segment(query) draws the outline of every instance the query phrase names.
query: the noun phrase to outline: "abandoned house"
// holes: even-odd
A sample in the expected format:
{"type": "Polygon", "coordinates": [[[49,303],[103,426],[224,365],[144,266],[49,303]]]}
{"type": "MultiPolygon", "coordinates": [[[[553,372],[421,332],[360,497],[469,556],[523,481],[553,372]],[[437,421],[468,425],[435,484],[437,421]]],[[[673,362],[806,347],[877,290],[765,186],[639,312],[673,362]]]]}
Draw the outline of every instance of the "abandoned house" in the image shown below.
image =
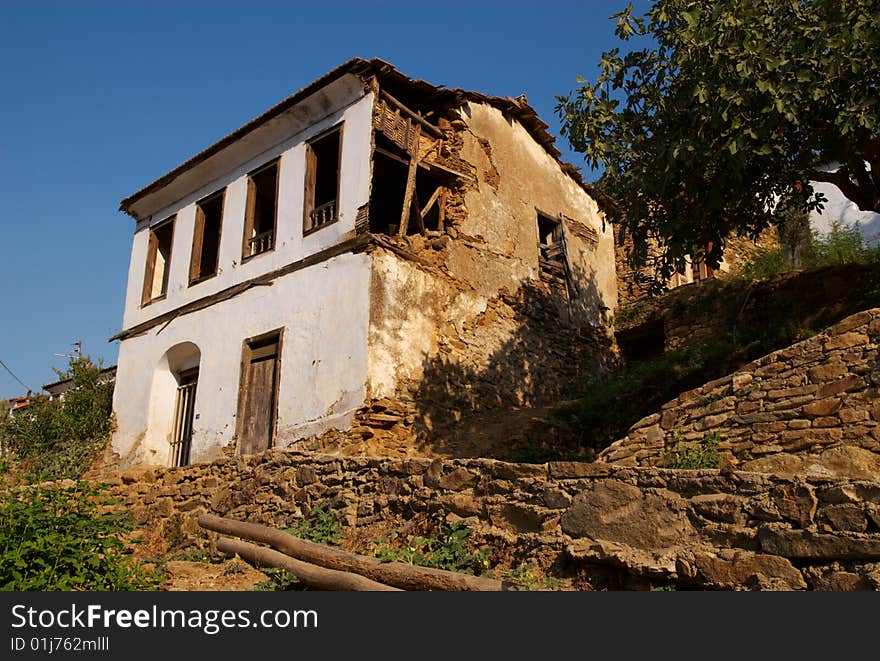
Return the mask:
{"type": "Polygon", "coordinates": [[[271,447],[290,447],[335,428],[368,437],[392,428],[417,436],[456,421],[463,411],[488,404],[525,404],[552,394],[565,383],[601,367],[607,344],[606,318],[617,302],[613,238],[576,169],[562,162],[545,125],[523,97],[504,99],[409,79],[384,61],[355,58],[336,68],[121,202],[120,208],[136,221],[121,332],[110,339],[120,341],[114,404],[117,426],[112,443],[120,465],[153,464],[179,465],[210,460],[227,452],[250,454],[271,447]]]}

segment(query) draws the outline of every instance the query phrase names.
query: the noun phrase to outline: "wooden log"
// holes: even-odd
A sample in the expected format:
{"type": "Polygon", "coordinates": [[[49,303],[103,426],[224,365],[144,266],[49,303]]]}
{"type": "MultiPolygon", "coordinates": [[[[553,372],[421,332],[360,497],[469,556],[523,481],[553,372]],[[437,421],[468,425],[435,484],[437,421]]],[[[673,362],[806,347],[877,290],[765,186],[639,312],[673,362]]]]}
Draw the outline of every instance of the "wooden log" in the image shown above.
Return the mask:
{"type": "Polygon", "coordinates": [[[202,513],[198,519],[199,525],[209,530],[267,544],[287,555],[319,566],[342,571],[354,572],[385,584],[407,590],[470,591],[501,591],[515,588],[512,584],[492,579],[455,572],[428,568],[397,562],[383,562],[378,559],[356,554],[297,538],[282,531],[258,524],[242,522],[202,513]]]}
{"type": "Polygon", "coordinates": [[[399,235],[404,237],[407,233],[408,224],[411,208],[412,197],[415,189],[417,169],[419,161],[418,148],[418,143],[420,132],[420,128],[417,124],[414,129],[414,137],[413,139],[415,146],[411,152],[400,222],[399,235]]]}
{"type": "Polygon", "coordinates": [[[282,568],[294,574],[306,585],[323,590],[342,591],[399,591],[399,589],[374,581],[361,575],[322,567],[290,557],[280,552],[247,542],[222,537],[217,540],[217,549],[226,553],[237,554],[243,559],[257,568],[267,567],[282,568]]]}

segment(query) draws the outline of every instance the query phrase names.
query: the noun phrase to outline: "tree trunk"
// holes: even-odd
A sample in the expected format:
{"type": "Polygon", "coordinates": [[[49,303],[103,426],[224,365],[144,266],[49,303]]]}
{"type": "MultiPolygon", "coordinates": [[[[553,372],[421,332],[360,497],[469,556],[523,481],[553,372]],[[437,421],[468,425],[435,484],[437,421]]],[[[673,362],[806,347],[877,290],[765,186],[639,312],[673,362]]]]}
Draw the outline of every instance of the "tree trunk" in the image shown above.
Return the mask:
{"type": "Polygon", "coordinates": [[[198,520],[201,527],[217,532],[267,544],[287,555],[326,568],[357,573],[385,584],[408,590],[469,591],[498,591],[515,589],[514,585],[497,580],[449,571],[429,568],[397,562],[384,562],[378,559],[356,554],[297,538],[281,531],[257,524],[236,521],[209,514],[201,514],[198,520]]]}
{"type": "Polygon", "coordinates": [[[282,568],[294,574],[306,585],[324,590],[345,591],[398,591],[398,589],[369,579],[360,575],[321,567],[292,558],[277,551],[246,542],[220,537],[217,541],[217,549],[227,553],[236,554],[257,568],[264,567],[282,568]]]}

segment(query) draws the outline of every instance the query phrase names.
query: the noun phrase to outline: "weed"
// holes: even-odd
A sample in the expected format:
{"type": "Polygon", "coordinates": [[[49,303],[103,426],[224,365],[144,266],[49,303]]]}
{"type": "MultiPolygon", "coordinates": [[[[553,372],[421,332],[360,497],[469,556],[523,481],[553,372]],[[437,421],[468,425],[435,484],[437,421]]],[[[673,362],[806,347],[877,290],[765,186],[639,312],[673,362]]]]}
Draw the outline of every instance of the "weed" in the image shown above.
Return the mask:
{"type": "Polygon", "coordinates": [[[157,576],[132,559],[120,537],[132,527],[130,517],[101,490],[84,482],[71,487],[35,487],[0,495],[0,589],[17,591],[88,590],[97,591],[140,590],[154,588],[159,582],[157,576]]]}
{"type": "Polygon", "coordinates": [[[814,229],[806,239],[807,244],[796,263],[791,260],[785,247],[759,250],[744,266],[744,276],[751,280],[766,279],[795,268],[816,268],[833,265],[848,264],[863,264],[880,260],[880,248],[866,246],[858,224],[848,227],[835,220],[826,234],[821,234],[814,229]]]}
{"type": "Polygon", "coordinates": [[[225,576],[240,574],[246,571],[247,567],[248,566],[236,559],[233,559],[225,565],[222,573],[225,576]]]}
{"type": "Polygon", "coordinates": [[[303,539],[322,544],[336,545],[345,535],[339,513],[321,506],[314,507],[308,516],[296,522],[294,526],[287,528],[286,532],[303,539]]]}
{"type": "Polygon", "coordinates": [[[174,560],[190,562],[211,563],[212,559],[210,553],[203,549],[191,547],[176,553],[173,557],[174,560]]]}
{"type": "Polygon", "coordinates": [[[300,580],[292,573],[284,569],[278,568],[262,568],[263,573],[267,575],[268,579],[254,585],[253,590],[259,592],[300,590],[304,587],[300,580]]]}
{"type": "Polygon", "coordinates": [[[374,542],[374,556],[388,562],[394,561],[434,568],[480,575],[488,568],[488,556],[489,550],[484,548],[472,553],[468,548],[467,540],[472,531],[461,521],[446,523],[439,515],[434,524],[435,532],[431,535],[423,537],[410,535],[404,540],[400,540],[397,535],[381,538],[374,542]]]}
{"type": "Polygon", "coordinates": [[[557,590],[564,586],[562,582],[552,577],[540,578],[534,575],[533,570],[534,566],[532,562],[521,565],[515,569],[501,574],[503,580],[516,584],[520,590],[525,591],[550,590],[557,590]]]}
{"type": "Polygon", "coordinates": [[[717,431],[707,435],[701,442],[687,444],[678,439],[673,447],[663,458],[663,466],[667,468],[692,470],[699,469],[718,468],[720,461],[720,455],[718,449],[723,437],[717,431]]]}

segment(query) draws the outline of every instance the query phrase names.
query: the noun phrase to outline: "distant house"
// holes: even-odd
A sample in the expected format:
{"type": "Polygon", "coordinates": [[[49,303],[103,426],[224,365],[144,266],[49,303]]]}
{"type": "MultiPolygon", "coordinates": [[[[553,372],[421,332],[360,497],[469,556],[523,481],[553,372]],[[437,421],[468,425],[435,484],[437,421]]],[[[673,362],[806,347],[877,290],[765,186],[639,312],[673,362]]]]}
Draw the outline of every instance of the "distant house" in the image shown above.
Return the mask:
{"type": "MultiPolygon", "coordinates": [[[[48,384],[43,384],[43,390],[49,393],[50,399],[61,398],[67,391],[71,389],[73,385],[73,381],[72,377],[68,377],[48,384]]],[[[117,366],[113,365],[100,370],[99,378],[101,382],[111,381],[115,381],[117,366]]]]}
{"type": "Polygon", "coordinates": [[[425,426],[454,416],[479,390],[500,403],[526,403],[556,387],[566,375],[579,378],[584,333],[605,327],[606,313],[616,305],[613,237],[576,168],[561,162],[552,137],[525,98],[495,97],[410,79],[384,61],[356,59],[344,63],[126,199],[120,208],[136,220],[122,327],[114,402],[117,425],[112,444],[122,464],[183,464],[215,458],[224,449],[246,454],[286,446],[330,429],[344,430],[373,423],[409,425],[419,415],[425,426]],[[389,411],[391,400],[405,403],[414,413],[389,411]],[[422,405],[429,400],[442,412],[431,420],[422,405]]]}

